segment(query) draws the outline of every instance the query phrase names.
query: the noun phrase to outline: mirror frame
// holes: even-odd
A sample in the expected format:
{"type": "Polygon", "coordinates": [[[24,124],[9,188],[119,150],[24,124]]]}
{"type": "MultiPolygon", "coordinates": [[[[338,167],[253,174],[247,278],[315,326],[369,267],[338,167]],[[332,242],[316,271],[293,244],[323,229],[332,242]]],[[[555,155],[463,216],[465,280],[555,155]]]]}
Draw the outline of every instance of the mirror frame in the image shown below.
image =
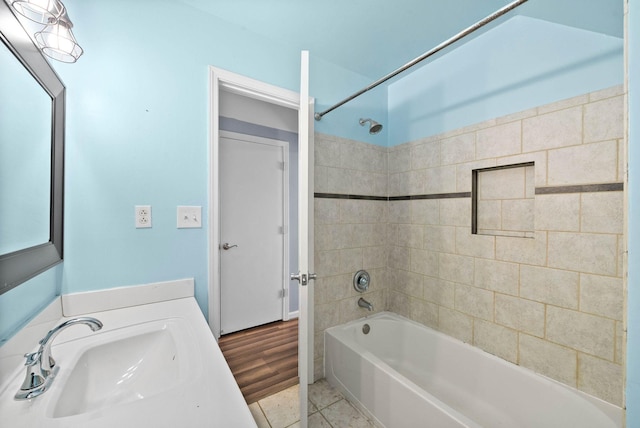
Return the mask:
{"type": "Polygon", "coordinates": [[[29,36],[11,9],[4,1],[0,0],[0,40],[9,49],[52,99],[51,160],[50,234],[48,242],[6,254],[0,255],[0,295],[56,265],[63,260],[63,214],[64,192],[64,149],[65,127],[65,104],[66,90],[62,81],[29,36]]]}

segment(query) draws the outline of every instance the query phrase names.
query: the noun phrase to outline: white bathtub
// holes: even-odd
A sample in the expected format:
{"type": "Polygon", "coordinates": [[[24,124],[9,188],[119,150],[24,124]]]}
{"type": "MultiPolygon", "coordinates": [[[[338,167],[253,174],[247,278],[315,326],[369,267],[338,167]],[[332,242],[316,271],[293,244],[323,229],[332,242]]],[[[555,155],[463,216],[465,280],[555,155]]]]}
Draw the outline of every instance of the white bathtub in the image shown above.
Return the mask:
{"type": "Polygon", "coordinates": [[[526,428],[578,427],[583,428],[618,428],[622,426],[622,412],[620,408],[496,357],[455,339],[393,313],[386,312],[325,330],[325,376],[329,383],[339,389],[348,399],[371,417],[377,425],[389,428],[448,427],[526,428]],[[365,323],[371,328],[368,334],[362,333],[365,323]]]}

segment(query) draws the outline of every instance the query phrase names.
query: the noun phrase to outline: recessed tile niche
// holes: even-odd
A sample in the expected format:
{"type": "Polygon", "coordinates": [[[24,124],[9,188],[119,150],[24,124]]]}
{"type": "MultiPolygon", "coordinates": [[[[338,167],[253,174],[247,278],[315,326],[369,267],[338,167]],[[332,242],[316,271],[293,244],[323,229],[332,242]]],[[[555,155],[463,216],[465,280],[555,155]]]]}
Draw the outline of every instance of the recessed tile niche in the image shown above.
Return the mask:
{"type": "Polygon", "coordinates": [[[472,234],[534,238],[535,185],[534,162],[472,170],[472,234]]]}

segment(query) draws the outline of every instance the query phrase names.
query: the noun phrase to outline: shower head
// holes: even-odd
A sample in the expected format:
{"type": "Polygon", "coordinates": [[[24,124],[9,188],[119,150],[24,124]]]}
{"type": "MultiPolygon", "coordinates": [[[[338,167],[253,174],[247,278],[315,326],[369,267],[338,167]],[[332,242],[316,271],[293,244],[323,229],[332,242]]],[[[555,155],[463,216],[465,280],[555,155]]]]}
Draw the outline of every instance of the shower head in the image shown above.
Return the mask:
{"type": "Polygon", "coordinates": [[[379,123],[369,118],[365,119],[360,118],[359,122],[361,126],[364,126],[366,122],[370,122],[369,133],[373,135],[377,134],[382,130],[383,126],[379,123]]]}

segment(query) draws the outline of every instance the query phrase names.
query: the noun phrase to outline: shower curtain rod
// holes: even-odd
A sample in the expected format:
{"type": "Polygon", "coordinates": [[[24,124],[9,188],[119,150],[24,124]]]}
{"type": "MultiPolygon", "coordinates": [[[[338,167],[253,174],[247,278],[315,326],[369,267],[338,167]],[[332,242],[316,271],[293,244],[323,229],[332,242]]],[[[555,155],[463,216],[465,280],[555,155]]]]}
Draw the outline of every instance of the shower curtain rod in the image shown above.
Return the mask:
{"type": "Polygon", "coordinates": [[[477,30],[487,24],[509,12],[529,0],[516,0],[491,14],[483,19],[468,27],[452,37],[433,48],[427,52],[409,62],[403,66],[381,78],[370,85],[339,102],[323,112],[315,113],[314,117],[318,122],[325,115],[330,112],[365,93],[394,77],[452,44],[477,30]]]}

